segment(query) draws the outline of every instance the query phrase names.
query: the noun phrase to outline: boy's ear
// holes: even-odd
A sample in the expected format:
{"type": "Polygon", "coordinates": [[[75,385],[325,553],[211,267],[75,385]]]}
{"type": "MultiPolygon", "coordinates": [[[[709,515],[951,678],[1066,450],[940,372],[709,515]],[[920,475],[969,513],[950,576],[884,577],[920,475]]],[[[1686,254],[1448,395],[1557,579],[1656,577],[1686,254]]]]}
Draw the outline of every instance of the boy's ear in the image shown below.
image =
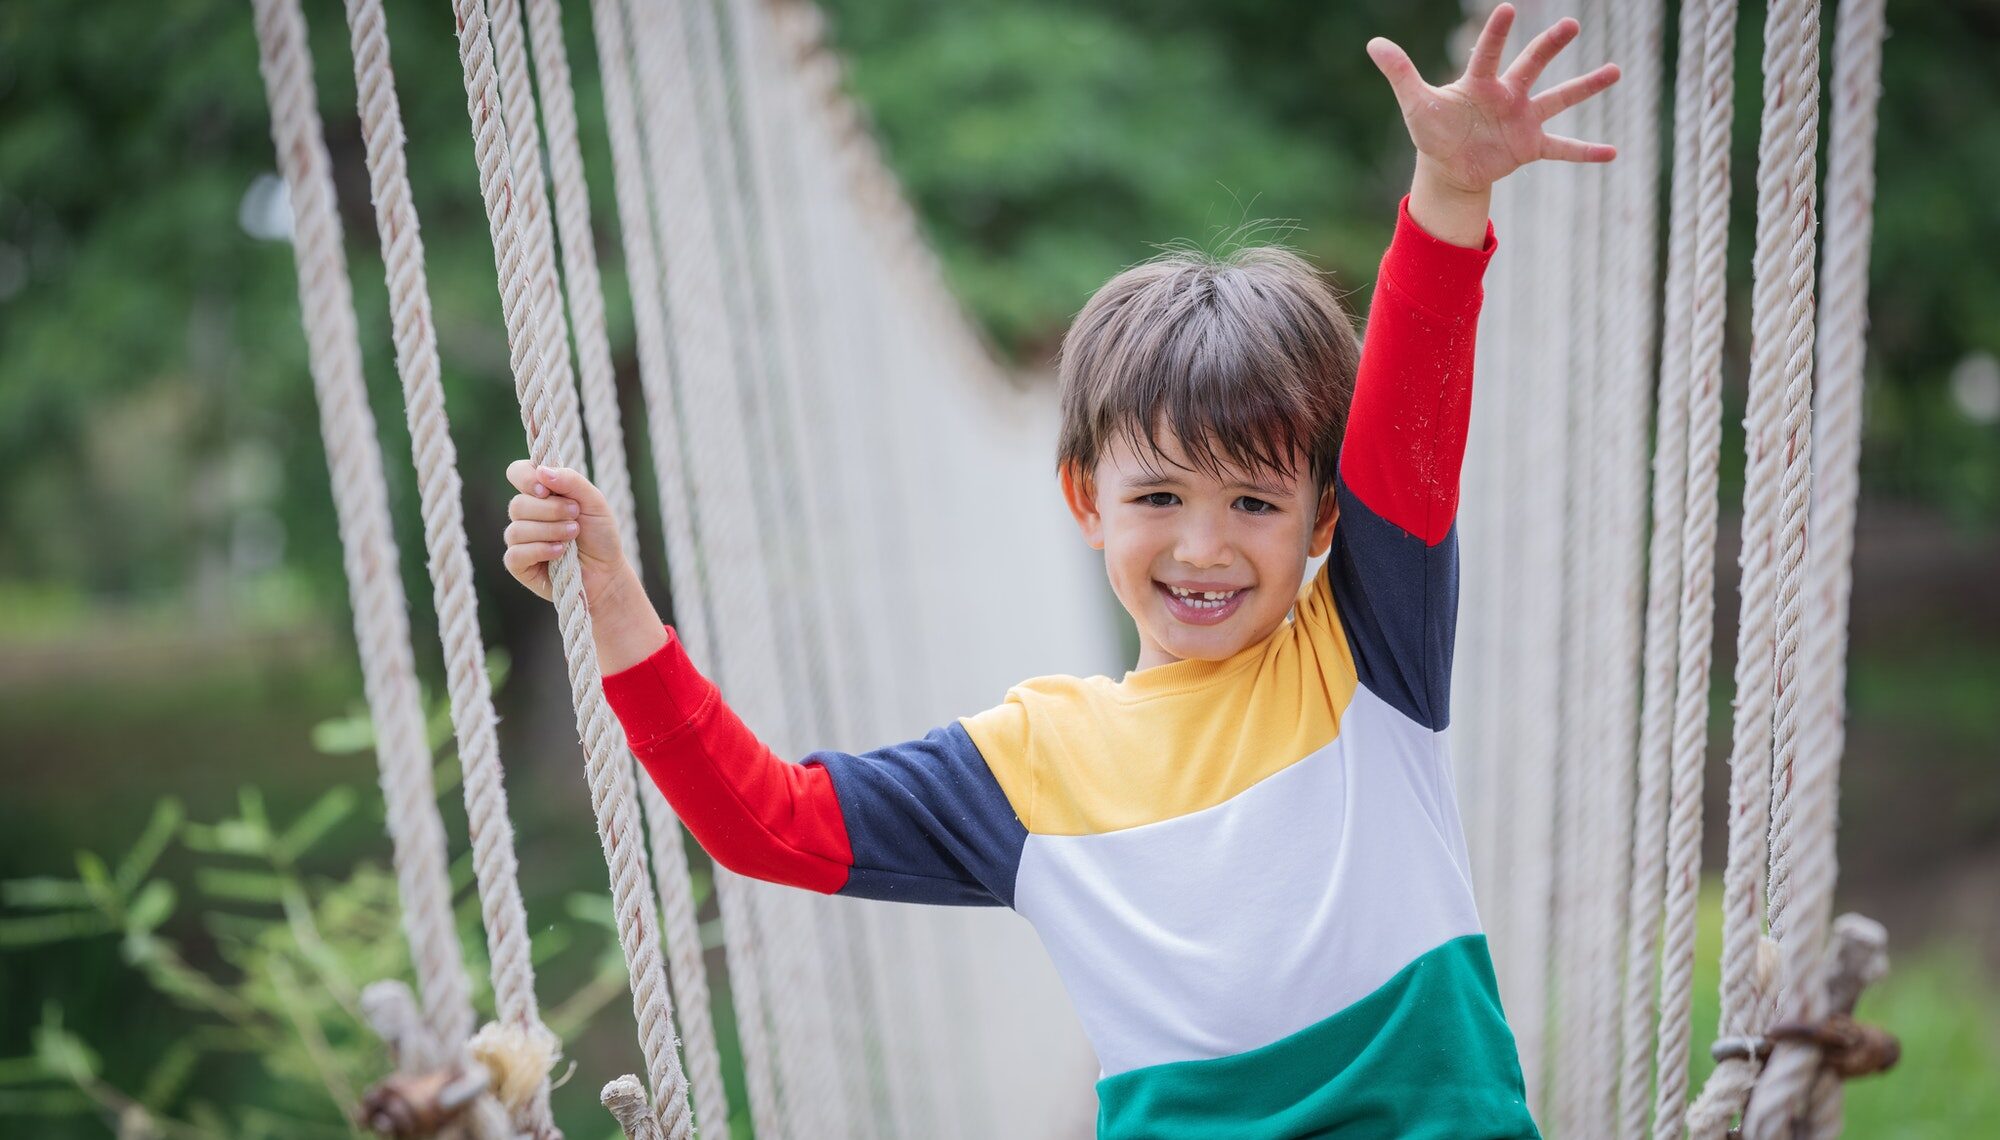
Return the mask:
{"type": "Polygon", "coordinates": [[[1095,490],[1088,475],[1075,463],[1065,463],[1060,470],[1060,481],[1065,499],[1087,543],[1094,549],[1102,549],[1104,545],[1101,514],[1097,508],[1095,490]]]}
{"type": "Polygon", "coordinates": [[[1332,534],[1338,520],[1339,508],[1335,487],[1329,485],[1321,495],[1312,531],[1309,557],[1316,558],[1326,554],[1330,547],[1332,534]]]}

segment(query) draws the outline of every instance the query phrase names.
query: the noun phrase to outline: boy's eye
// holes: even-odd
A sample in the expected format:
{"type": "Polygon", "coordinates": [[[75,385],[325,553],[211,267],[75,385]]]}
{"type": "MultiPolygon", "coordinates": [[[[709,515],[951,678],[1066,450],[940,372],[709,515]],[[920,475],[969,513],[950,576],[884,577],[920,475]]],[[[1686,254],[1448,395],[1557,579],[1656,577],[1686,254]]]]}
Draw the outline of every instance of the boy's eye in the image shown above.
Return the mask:
{"type": "Polygon", "coordinates": [[[1274,513],[1279,509],[1275,504],[1250,496],[1240,496],[1235,503],[1250,514],[1263,514],[1274,513]]]}
{"type": "Polygon", "coordinates": [[[1156,507],[1166,507],[1174,505],[1178,501],[1177,496],[1172,493],[1163,491],[1149,493],[1139,497],[1136,501],[1143,504],[1156,507]]]}

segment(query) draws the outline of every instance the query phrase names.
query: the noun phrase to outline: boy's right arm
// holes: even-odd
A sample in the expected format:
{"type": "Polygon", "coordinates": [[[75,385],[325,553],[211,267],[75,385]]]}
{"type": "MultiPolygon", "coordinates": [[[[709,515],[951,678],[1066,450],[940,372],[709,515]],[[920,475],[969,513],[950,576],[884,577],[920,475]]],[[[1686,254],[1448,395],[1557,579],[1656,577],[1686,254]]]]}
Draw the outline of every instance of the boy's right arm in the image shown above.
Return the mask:
{"type": "Polygon", "coordinates": [[[547,599],[547,562],[561,553],[561,536],[546,530],[552,524],[575,536],[608,701],[624,727],[633,751],[689,830],[718,863],[743,875],[827,893],[916,902],[971,905],[1012,904],[1014,873],[1026,832],[965,729],[955,723],[914,741],[862,754],[819,751],[800,764],[786,763],[754,736],[693,664],[672,629],[664,626],[622,553],[602,495],[579,474],[565,469],[536,469],[523,461],[509,467],[509,478],[522,493],[510,508],[506,565],[519,581],[547,599]]]}

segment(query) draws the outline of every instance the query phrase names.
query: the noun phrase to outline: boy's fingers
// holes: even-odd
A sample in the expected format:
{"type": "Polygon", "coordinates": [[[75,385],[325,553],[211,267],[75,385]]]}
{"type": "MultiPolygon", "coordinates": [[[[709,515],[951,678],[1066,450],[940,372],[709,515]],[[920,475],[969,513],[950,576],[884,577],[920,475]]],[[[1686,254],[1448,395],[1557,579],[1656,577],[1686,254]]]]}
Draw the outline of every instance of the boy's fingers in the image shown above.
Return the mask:
{"type": "Polygon", "coordinates": [[[1610,144],[1594,143],[1558,135],[1544,134],[1539,158],[1584,163],[1602,163],[1612,161],[1616,156],[1616,148],[1610,144]]]}
{"type": "Polygon", "coordinates": [[[1546,121],[1556,115],[1609,88],[1620,78],[1621,72],[1616,64],[1608,63],[1590,73],[1573,78],[1551,88],[1532,100],[1531,105],[1539,121],[1546,121]]]}
{"type": "Polygon", "coordinates": [[[527,494],[520,494],[509,501],[508,516],[510,520],[550,522],[579,518],[580,508],[575,500],[560,496],[537,498],[527,494]]]}
{"type": "Polygon", "coordinates": [[[1515,12],[1511,5],[1503,4],[1495,8],[1479,37],[1469,58],[1466,74],[1473,77],[1495,77],[1514,18],[1515,12]]]}
{"type": "Polygon", "coordinates": [[[554,556],[549,544],[532,544],[510,545],[503,555],[503,564],[509,572],[518,578],[524,578],[532,573],[538,565],[547,561],[554,556]]]}
{"type": "Polygon", "coordinates": [[[551,543],[565,541],[576,536],[578,524],[574,522],[544,522],[516,521],[506,527],[503,536],[509,547],[524,543],[551,543]]]}
{"type": "Polygon", "coordinates": [[[516,490],[524,494],[530,494],[537,481],[535,464],[529,459],[520,459],[510,463],[507,468],[507,479],[516,490]]]}
{"type": "Polygon", "coordinates": [[[571,468],[542,466],[535,470],[536,476],[551,492],[577,500],[584,513],[599,514],[608,513],[608,505],[599,490],[583,475],[571,468]]]}
{"type": "Polygon", "coordinates": [[[1389,82],[1400,104],[1406,107],[1419,98],[1427,87],[1408,55],[1394,42],[1382,37],[1377,37],[1368,41],[1367,50],[1370,58],[1389,82]]]}
{"type": "Polygon", "coordinates": [[[1524,88],[1531,88],[1549,63],[1576,35],[1581,26],[1575,19],[1566,17],[1544,31],[1529,43],[1503,77],[1507,82],[1516,83],[1524,88]]]}

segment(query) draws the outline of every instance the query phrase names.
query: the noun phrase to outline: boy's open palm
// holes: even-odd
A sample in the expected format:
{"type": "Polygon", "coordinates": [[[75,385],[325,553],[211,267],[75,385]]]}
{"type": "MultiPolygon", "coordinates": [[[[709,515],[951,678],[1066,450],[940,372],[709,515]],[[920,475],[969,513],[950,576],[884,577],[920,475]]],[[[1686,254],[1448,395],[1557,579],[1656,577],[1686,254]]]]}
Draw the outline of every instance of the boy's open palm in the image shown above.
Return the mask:
{"type": "Polygon", "coordinates": [[[545,601],[553,598],[548,564],[562,554],[570,541],[575,541],[587,599],[599,600],[606,588],[620,580],[624,559],[615,521],[601,492],[581,474],[571,469],[540,467],[525,459],[510,463],[506,477],[519,493],[509,503],[504,564],[512,575],[545,601]]]}
{"type": "Polygon", "coordinates": [[[1610,87],[1620,77],[1617,65],[1608,63],[1532,96],[1531,89],[1546,67],[1576,36],[1581,25],[1567,17],[1536,36],[1503,74],[1498,67],[1516,12],[1504,3],[1494,10],[1472,50],[1464,75],[1446,87],[1426,85],[1406,53],[1392,41],[1378,37],[1368,43],[1369,55],[1392,85],[1415,148],[1441,178],[1457,189],[1478,193],[1520,167],[1541,159],[1594,163],[1611,161],[1616,148],[1548,133],[1543,126],[1550,118],[1610,87]]]}

